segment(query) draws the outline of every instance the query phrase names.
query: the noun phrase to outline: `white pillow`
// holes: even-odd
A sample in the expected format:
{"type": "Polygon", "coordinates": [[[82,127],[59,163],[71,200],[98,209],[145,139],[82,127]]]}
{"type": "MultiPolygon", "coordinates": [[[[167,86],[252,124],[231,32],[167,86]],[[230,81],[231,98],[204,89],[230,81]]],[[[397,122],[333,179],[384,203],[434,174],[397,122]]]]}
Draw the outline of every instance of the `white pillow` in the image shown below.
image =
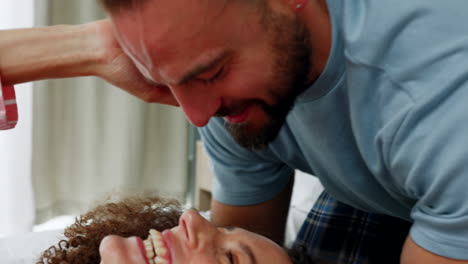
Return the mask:
{"type": "Polygon", "coordinates": [[[315,176],[296,170],[295,174],[295,178],[289,211],[286,227],[285,240],[285,244],[288,248],[291,246],[295,239],[299,230],[307,216],[307,215],[317,199],[324,189],[319,180],[315,176]]]}

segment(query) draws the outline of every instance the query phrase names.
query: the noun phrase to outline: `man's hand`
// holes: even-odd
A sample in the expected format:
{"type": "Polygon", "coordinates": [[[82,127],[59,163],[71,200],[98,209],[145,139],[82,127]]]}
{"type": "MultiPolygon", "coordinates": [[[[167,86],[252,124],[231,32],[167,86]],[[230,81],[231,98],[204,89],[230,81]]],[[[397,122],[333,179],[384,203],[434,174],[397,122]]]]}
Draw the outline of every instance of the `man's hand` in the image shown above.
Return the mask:
{"type": "Polygon", "coordinates": [[[468,264],[468,261],[458,260],[446,258],[432,253],[426,250],[419,246],[408,236],[404,245],[401,258],[401,264],[468,264]]]}
{"type": "Polygon", "coordinates": [[[101,62],[96,66],[95,75],[141,99],[146,102],[153,102],[171,105],[178,105],[171,92],[168,87],[151,84],[150,82],[143,77],[131,60],[123,51],[114,36],[111,24],[109,20],[102,20],[91,24],[96,30],[100,38],[99,44],[102,48],[103,53],[101,62]]]}

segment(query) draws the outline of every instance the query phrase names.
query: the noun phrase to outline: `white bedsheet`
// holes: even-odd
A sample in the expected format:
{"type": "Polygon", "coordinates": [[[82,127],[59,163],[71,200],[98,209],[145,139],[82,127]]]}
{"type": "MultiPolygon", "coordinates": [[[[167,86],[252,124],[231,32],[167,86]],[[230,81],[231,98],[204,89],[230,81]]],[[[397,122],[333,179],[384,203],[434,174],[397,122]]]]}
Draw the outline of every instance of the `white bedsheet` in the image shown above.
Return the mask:
{"type": "Polygon", "coordinates": [[[33,232],[0,238],[0,264],[35,264],[40,253],[63,238],[63,230],[50,230],[52,231],[33,232]]]}
{"type": "Polygon", "coordinates": [[[285,244],[288,248],[295,239],[298,232],[308,214],[318,197],[323,191],[323,187],[317,178],[303,172],[296,170],[295,182],[293,188],[293,193],[291,199],[291,203],[287,222],[286,227],[285,240],[285,244]]]}

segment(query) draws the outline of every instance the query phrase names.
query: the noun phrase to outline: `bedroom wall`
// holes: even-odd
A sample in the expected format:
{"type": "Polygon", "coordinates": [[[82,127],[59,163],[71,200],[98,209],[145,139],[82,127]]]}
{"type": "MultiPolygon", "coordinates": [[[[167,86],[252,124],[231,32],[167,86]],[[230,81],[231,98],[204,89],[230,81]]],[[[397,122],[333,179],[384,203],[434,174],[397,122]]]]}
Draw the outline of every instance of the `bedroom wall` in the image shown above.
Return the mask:
{"type": "MultiPolygon", "coordinates": [[[[17,103],[22,106],[19,110],[19,115],[21,119],[14,130],[4,131],[0,132],[0,236],[15,233],[28,231],[32,226],[34,221],[33,210],[33,201],[30,174],[31,166],[31,151],[32,95],[31,84],[23,84],[16,87],[17,103]]],[[[33,25],[34,0],[18,0],[12,1],[2,1],[0,12],[0,29],[28,27],[33,25]]]]}

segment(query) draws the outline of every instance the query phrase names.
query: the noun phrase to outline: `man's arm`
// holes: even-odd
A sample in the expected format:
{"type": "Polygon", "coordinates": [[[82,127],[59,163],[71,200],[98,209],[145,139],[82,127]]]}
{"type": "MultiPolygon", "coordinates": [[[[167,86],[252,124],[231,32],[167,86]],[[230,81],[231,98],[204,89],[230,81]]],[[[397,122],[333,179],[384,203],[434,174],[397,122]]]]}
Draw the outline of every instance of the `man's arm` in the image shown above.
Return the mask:
{"type": "Polygon", "coordinates": [[[86,24],[78,25],[66,25],[6,30],[0,30],[0,74],[4,85],[11,85],[38,80],[84,76],[97,76],[121,88],[145,101],[176,105],[178,105],[167,87],[153,85],[144,79],[132,62],[123,52],[114,36],[112,26],[109,20],[102,20],[86,24]]]}
{"type": "Polygon", "coordinates": [[[246,229],[266,236],[280,244],[283,244],[285,228],[294,180],[293,176],[285,189],[272,199],[268,201],[259,204],[248,206],[232,206],[220,203],[214,199],[211,204],[212,220],[217,226],[234,226],[241,227],[246,229]]]}
{"type": "Polygon", "coordinates": [[[419,246],[412,240],[410,236],[408,236],[404,245],[402,252],[401,260],[401,264],[468,264],[468,261],[458,260],[446,258],[432,253],[426,250],[419,246]]]}

